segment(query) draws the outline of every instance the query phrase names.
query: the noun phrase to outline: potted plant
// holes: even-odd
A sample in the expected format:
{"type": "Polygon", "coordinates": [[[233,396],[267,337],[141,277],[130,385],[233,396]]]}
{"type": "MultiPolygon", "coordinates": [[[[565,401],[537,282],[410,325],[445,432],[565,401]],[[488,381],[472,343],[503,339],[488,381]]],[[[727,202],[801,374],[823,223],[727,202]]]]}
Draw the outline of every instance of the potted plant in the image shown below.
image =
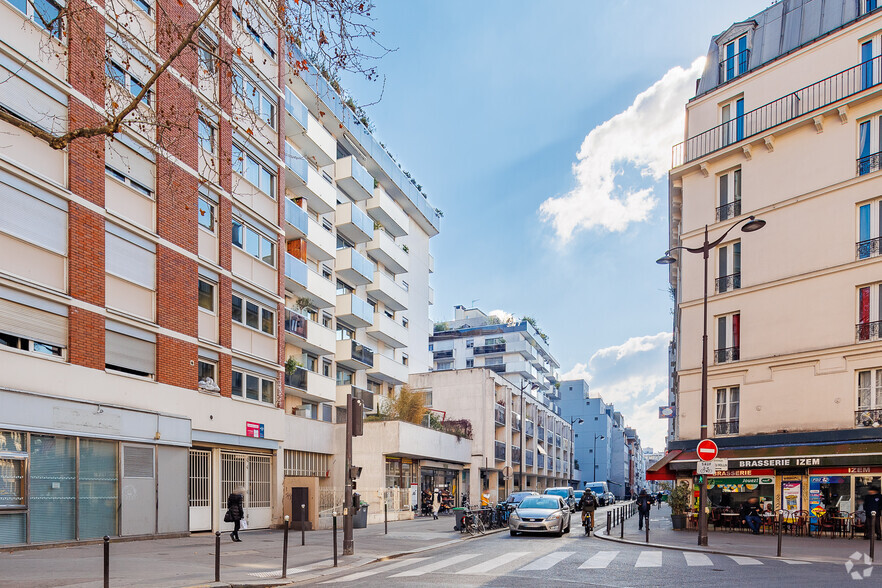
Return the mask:
{"type": "Polygon", "coordinates": [[[671,513],[672,526],[674,530],[681,530],[686,528],[686,518],[689,507],[691,493],[688,482],[682,481],[674,487],[670,493],[668,501],[671,508],[671,513]]]}

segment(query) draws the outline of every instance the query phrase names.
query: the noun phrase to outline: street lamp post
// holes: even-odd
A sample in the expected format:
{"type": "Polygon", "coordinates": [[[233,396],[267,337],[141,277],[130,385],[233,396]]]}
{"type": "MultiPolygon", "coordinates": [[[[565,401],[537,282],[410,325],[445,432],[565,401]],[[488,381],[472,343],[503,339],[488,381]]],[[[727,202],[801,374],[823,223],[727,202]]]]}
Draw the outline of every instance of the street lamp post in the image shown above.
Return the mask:
{"type": "MultiPolygon", "coordinates": [[[[694,248],[679,246],[669,249],[662,258],[658,259],[657,263],[665,265],[676,263],[677,259],[670,254],[679,248],[690,253],[702,253],[704,262],[702,355],[701,366],[700,435],[701,440],[708,438],[707,407],[707,384],[708,380],[707,369],[708,305],[708,261],[710,251],[720,244],[731,231],[741,223],[745,223],[741,228],[742,232],[753,232],[759,230],[765,226],[766,222],[752,215],[739,221],[732,225],[718,238],[711,242],[708,235],[708,225],[704,230],[704,241],[701,247],[694,248]]],[[[698,529],[698,546],[708,546],[708,522],[706,509],[707,497],[707,478],[702,476],[699,498],[698,529]]]]}
{"type": "Polygon", "coordinates": [[[570,467],[570,479],[574,480],[574,468],[575,456],[574,458],[575,441],[574,440],[576,435],[574,425],[579,424],[584,424],[584,419],[577,417],[571,417],[570,420],[571,427],[570,431],[571,437],[570,458],[571,462],[570,467]]]}
{"type": "MultiPolygon", "coordinates": [[[[525,426],[526,422],[525,415],[525,390],[526,382],[522,377],[520,385],[520,392],[521,406],[519,440],[520,445],[519,450],[519,475],[520,491],[525,491],[525,483],[523,467],[524,467],[525,426]]],[[[531,390],[536,390],[539,386],[535,383],[531,383],[531,390]]]]}
{"type": "Polygon", "coordinates": [[[598,439],[604,440],[606,438],[602,435],[594,434],[593,464],[593,468],[592,481],[596,483],[596,443],[598,439]]]}

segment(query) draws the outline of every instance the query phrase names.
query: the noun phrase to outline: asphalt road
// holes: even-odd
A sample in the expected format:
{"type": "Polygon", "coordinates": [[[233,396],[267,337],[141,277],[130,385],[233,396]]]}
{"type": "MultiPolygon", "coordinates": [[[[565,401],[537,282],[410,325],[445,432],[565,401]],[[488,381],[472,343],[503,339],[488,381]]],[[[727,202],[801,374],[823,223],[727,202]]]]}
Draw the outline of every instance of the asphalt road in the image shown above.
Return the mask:
{"type": "MultiPolygon", "coordinates": [[[[318,583],[363,586],[485,586],[490,587],[587,586],[629,587],[646,586],[702,586],[715,587],[720,585],[826,587],[853,582],[843,564],[809,563],[652,549],[615,543],[583,535],[582,528],[574,525],[571,533],[559,538],[551,536],[510,536],[506,531],[448,546],[358,568],[322,578],[318,583]]],[[[874,585],[882,579],[873,577],[866,585],[874,585]]]]}

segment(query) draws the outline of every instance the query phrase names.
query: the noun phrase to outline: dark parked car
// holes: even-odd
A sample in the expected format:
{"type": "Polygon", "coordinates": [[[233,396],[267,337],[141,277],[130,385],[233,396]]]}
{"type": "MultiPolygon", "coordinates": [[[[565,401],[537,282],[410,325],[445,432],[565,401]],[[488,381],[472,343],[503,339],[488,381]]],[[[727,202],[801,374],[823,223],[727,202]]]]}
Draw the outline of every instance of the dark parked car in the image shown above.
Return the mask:
{"type": "Polygon", "coordinates": [[[576,510],[576,502],[574,489],[570,486],[565,487],[559,487],[547,488],[544,492],[544,494],[557,496],[563,499],[569,507],[572,513],[576,510]]]}
{"type": "Polygon", "coordinates": [[[522,492],[513,492],[502,504],[509,506],[511,508],[517,507],[524,499],[530,496],[539,496],[538,492],[532,491],[524,491],[522,492]]]}

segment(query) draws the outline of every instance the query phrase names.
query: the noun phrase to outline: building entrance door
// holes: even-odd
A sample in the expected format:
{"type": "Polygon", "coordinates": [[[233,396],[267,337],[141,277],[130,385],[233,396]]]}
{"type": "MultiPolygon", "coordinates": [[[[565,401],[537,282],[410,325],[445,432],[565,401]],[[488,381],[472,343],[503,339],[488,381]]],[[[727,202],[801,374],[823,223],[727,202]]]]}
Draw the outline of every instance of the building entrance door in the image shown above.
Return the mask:
{"type": "MultiPolygon", "coordinates": [[[[221,451],[221,490],[220,519],[222,522],[226,507],[226,499],[235,489],[244,488],[244,502],[245,518],[249,528],[262,528],[269,527],[272,519],[271,498],[271,455],[247,454],[221,451]]],[[[221,522],[221,530],[229,530],[233,529],[233,524],[221,522]]]]}
{"type": "Polygon", "coordinates": [[[189,528],[191,532],[200,531],[210,531],[212,526],[211,513],[211,450],[190,449],[189,454],[189,528]]]}

